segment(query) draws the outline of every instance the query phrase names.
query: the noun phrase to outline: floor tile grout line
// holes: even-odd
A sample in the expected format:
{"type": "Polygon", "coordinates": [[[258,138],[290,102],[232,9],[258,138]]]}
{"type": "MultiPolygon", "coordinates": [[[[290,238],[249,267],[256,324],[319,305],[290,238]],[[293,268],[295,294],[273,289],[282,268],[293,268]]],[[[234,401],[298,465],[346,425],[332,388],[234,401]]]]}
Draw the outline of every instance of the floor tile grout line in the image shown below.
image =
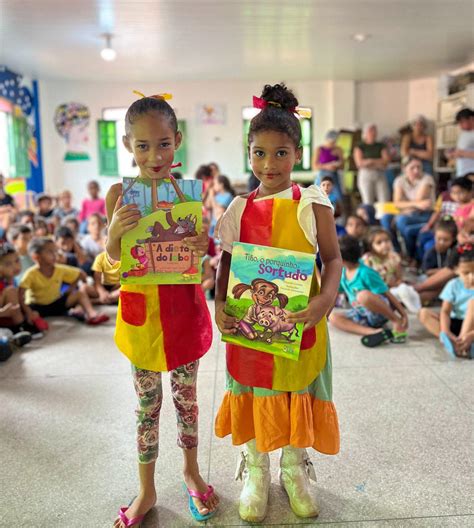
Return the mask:
{"type": "Polygon", "coordinates": [[[457,394],[433,368],[433,366],[428,366],[429,370],[436,376],[441,383],[443,385],[461,402],[464,407],[470,411],[472,411],[472,409],[459,394],[457,394]]]}

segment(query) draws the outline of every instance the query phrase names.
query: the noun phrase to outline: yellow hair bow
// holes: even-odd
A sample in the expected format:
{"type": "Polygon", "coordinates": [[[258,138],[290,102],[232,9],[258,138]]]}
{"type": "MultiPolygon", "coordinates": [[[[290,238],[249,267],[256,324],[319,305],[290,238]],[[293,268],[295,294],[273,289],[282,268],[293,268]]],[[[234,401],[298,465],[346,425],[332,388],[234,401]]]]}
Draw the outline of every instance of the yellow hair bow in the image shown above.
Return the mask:
{"type": "Polygon", "coordinates": [[[172,99],[172,94],[166,93],[159,94],[148,96],[147,96],[140,92],[136,90],[133,90],[133,94],[134,93],[142,97],[143,98],[149,97],[159,99],[165,100],[169,100],[172,99]]]}

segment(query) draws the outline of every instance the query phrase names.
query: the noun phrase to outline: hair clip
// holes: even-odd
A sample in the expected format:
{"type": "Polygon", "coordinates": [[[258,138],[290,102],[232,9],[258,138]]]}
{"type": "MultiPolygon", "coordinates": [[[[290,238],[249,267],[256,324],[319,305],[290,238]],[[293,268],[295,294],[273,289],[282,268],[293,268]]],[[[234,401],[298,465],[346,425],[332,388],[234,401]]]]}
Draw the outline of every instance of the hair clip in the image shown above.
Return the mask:
{"type": "Polygon", "coordinates": [[[143,98],[149,97],[152,98],[164,100],[168,100],[172,99],[172,94],[167,93],[157,94],[155,95],[147,96],[140,92],[136,90],[133,90],[133,94],[134,93],[142,97],[143,98]]]}
{"type": "MultiPolygon", "coordinates": [[[[266,101],[265,99],[253,96],[253,107],[259,109],[264,109],[269,106],[273,106],[281,109],[281,104],[273,101],[266,101]]],[[[311,118],[312,114],[310,109],[302,109],[298,107],[292,107],[287,110],[291,113],[298,114],[299,116],[307,118],[311,118]]]]}
{"type": "Polygon", "coordinates": [[[462,255],[463,254],[472,251],[473,247],[471,244],[467,243],[460,246],[458,246],[457,250],[458,254],[462,255]]]}
{"type": "Polygon", "coordinates": [[[441,219],[442,221],[446,221],[446,222],[450,221],[454,221],[454,218],[450,215],[444,215],[441,219]]]}

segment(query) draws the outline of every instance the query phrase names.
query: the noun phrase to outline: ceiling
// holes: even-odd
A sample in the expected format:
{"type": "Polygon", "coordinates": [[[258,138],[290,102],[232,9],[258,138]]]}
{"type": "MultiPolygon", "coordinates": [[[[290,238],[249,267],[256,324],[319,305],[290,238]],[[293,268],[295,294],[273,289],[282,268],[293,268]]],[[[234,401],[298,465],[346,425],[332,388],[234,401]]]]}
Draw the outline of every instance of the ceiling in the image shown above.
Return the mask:
{"type": "Polygon", "coordinates": [[[317,79],[380,80],[416,78],[434,75],[472,60],[474,45],[474,0],[207,0],[0,0],[0,63],[24,74],[43,79],[134,81],[224,79],[257,80],[264,78],[295,80],[317,79]],[[103,32],[114,33],[113,46],[119,55],[113,63],[104,63],[99,54],[104,42],[103,32]],[[362,43],[355,42],[350,36],[360,32],[371,34],[371,38],[362,43]]]}

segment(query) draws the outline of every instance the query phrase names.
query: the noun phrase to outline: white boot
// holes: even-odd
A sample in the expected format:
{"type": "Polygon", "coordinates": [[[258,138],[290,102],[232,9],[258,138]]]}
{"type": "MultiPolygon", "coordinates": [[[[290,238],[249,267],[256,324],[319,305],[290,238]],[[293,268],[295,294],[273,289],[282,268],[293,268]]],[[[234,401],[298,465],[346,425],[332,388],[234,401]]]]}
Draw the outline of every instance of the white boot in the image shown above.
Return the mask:
{"type": "Polygon", "coordinates": [[[280,482],[288,496],[291,508],[297,516],[306,518],[319,516],[319,507],[316,501],[311,495],[311,491],[310,478],[316,482],[316,477],[313,466],[305,449],[294,448],[290,446],[287,446],[282,449],[280,460],[280,482]]]}
{"type": "Polygon", "coordinates": [[[243,488],[240,496],[239,513],[242,520],[250,522],[262,522],[267,513],[268,499],[271,478],[269,470],[270,463],[268,453],[261,453],[257,451],[255,440],[252,440],[246,444],[246,451],[241,453],[242,459],[237,468],[235,479],[239,479],[243,480],[243,488]]]}

